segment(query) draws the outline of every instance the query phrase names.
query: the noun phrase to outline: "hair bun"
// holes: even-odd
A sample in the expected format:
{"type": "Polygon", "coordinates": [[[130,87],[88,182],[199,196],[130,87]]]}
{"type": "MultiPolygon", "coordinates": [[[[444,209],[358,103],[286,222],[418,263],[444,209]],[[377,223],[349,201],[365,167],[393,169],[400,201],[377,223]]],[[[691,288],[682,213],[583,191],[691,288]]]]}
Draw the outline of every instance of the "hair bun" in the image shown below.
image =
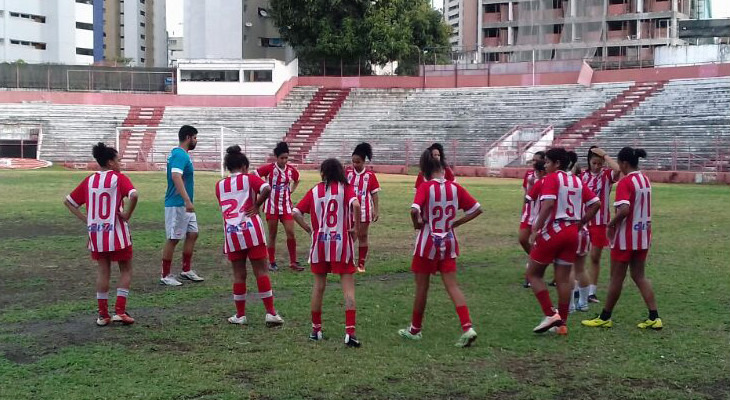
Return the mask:
{"type": "Polygon", "coordinates": [[[227,154],[239,154],[241,153],[241,149],[239,145],[234,145],[229,147],[226,149],[227,154]]]}
{"type": "Polygon", "coordinates": [[[647,152],[643,149],[634,149],[634,153],[637,157],[646,159],[647,157],[647,152]]]}

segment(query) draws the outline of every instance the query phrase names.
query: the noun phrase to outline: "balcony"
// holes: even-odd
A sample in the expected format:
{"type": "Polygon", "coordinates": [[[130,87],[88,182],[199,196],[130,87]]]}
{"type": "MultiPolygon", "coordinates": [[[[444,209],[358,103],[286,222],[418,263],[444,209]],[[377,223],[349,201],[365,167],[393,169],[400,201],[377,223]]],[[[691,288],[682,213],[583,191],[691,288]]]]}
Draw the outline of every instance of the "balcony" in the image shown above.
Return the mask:
{"type": "Polygon", "coordinates": [[[503,46],[507,45],[507,41],[506,38],[500,37],[488,37],[483,39],[483,46],[488,47],[496,47],[503,46]]]}
{"type": "Polygon", "coordinates": [[[615,41],[626,40],[629,34],[628,30],[615,30],[613,31],[608,31],[607,34],[607,39],[610,41],[615,41]]]}

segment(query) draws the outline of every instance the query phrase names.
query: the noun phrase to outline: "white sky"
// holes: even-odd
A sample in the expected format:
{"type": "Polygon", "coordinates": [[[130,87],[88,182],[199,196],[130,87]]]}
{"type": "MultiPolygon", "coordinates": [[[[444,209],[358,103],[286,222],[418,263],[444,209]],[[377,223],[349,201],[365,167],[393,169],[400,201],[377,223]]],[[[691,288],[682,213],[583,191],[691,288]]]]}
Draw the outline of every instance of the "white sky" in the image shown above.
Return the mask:
{"type": "MultiPolygon", "coordinates": [[[[183,0],[167,0],[167,28],[171,36],[182,36],[183,32],[182,23],[183,25],[183,0]]],[[[713,9],[714,18],[730,18],[730,0],[714,0],[712,5],[713,9]]],[[[431,0],[432,4],[435,8],[442,8],[443,4],[443,0],[431,0]]]]}

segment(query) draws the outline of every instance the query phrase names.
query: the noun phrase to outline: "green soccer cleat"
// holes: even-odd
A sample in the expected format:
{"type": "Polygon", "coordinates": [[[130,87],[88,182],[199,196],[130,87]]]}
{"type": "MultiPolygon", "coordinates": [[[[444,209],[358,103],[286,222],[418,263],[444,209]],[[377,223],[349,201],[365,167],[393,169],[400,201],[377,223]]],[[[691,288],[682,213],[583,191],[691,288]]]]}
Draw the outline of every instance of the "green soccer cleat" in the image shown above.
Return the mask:
{"type": "Polygon", "coordinates": [[[663,326],[661,318],[655,318],[657,319],[653,320],[648,319],[643,322],[640,322],[637,326],[638,328],[643,329],[647,329],[660,330],[664,327],[663,326]]]}

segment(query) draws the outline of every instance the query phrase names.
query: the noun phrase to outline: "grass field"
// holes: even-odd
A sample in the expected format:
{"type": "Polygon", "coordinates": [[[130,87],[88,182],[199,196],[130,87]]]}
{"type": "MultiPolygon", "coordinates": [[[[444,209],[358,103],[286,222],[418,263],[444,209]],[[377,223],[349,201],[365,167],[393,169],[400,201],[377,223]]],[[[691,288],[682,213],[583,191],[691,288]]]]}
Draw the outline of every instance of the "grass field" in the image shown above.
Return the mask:
{"type": "MultiPolygon", "coordinates": [[[[521,194],[519,181],[475,178],[459,179],[482,204],[485,214],[459,231],[463,256],[459,259],[459,275],[479,337],[474,347],[462,350],[452,347],[460,333],[458,318],[439,281],[432,288],[421,342],[404,342],[395,332],[409,324],[413,288],[409,267],[413,235],[408,214],[414,177],[382,176],[382,218],[371,230],[371,254],[367,274],[357,277],[358,337],[364,342],[361,349],[345,349],[342,343],[344,315],[337,279],[331,277],[323,313],[326,342],[308,342],[311,274],[285,271],[272,275],[276,304],[286,323],[282,329],[266,329],[261,302],[248,304],[249,327],[231,326],[224,319],[233,313],[229,267],[221,254],[222,237],[220,216],[213,195],[214,174],[196,174],[196,206],[201,233],[193,263],[206,282],[171,289],[157,285],[160,250],[164,239],[163,214],[164,175],[157,173],[131,173],[142,199],[132,222],[135,256],[135,273],[128,309],[138,322],[132,326],[95,327],[94,266],[85,249],[85,229],[62,205],[63,198],[86,174],[50,170],[0,173],[0,399],[100,398],[191,399],[295,399],[300,398],[355,399],[614,398],[676,399],[730,398],[730,280],[728,276],[730,212],[727,207],[730,192],[726,186],[654,185],[654,241],[647,274],[653,281],[665,329],[658,332],[639,331],[634,325],[646,316],[645,308],[630,279],[614,315],[614,328],[605,331],[582,328],[578,321],[600,311],[600,307],[570,316],[568,337],[536,336],[530,331],[542,316],[532,293],[520,286],[525,258],[515,241],[521,194]]],[[[300,260],[305,260],[308,239],[298,230],[300,260]]],[[[297,198],[315,182],[315,175],[307,172],[297,198]]],[[[608,275],[605,267],[598,296],[604,298],[608,275]]],[[[277,257],[285,259],[285,245],[280,231],[277,257]]],[[[173,270],[179,271],[179,252],[173,270]]]]}

